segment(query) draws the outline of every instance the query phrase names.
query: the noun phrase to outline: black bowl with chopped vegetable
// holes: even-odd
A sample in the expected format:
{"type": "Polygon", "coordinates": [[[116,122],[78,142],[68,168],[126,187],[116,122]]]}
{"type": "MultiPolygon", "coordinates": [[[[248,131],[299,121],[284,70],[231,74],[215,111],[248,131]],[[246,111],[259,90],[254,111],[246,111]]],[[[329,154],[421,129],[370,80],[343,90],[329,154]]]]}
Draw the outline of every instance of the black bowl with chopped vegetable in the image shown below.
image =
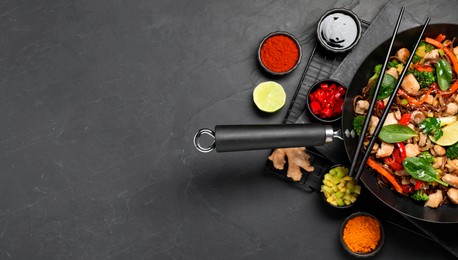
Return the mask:
{"type": "Polygon", "coordinates": [[[357,198],[361,192],[361,186],[356,183],[353,177],[349,176],[348,173],[349,169],[342,165],[334,165],[324,174],[322,178],[322,182],[320,192],[324,200],[331,206],[335,208],[342,209],[348,208],[353,206],[357,202],[357,198]]]}
{"type": "Polygon", "coordinates": [[[347,90],[345,86],[339,82],[333,79],[326,79],[315,82],[309,89],[307,94],[306,103],[307,108],[312,117],[318,121],[324,123],[332,123],[337,121],[341,119],[342,113],[342,107],[344,102],[345,96],[347,90]]]}

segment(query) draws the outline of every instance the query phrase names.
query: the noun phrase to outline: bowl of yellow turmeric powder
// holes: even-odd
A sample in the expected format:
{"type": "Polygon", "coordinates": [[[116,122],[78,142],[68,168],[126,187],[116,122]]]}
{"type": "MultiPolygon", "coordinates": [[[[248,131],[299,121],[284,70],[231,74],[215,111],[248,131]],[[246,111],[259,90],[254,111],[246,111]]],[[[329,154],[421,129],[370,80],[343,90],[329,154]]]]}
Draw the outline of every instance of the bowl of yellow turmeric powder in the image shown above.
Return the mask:
{"type": "Polygon", "coordinates": [[[347,217],[341,226],[340,233],[340,241],[345,250],[350,254],[357,257],[369,257],[378,253],[382,248],[384,241],[384,232],[383,227],[379,219],[369,213],[361,212],[356,212],[347,217]]]}

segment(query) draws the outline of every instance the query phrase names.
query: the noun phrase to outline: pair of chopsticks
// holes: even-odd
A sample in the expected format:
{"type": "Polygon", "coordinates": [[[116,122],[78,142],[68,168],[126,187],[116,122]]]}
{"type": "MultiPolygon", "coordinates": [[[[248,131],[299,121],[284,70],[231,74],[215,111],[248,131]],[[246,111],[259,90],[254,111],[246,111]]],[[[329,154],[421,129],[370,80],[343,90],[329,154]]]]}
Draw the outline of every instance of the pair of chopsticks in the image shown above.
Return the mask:
{"type": "Polygon", "coordinates": [[[375,91],[370,104],[368,112],[366,116],[358,143],[349,173],[350,176],[354,176],[354,180],[358,181],[363,169],[375,143],[396,96],[400,86],[405,76],[409,66],[414,56],[420,42],[431,18],[429,16],[425,23],[407,62],[386,105],[383,113],[366,150],[357,170],[355,172],[367,130],[374,108],[380,89],[380,88],[386,69],[398,30],[404,13],[405,7],[402,7],[393,33],[386,57],[382,67],[381,72],[376,85],[375,91]]]}

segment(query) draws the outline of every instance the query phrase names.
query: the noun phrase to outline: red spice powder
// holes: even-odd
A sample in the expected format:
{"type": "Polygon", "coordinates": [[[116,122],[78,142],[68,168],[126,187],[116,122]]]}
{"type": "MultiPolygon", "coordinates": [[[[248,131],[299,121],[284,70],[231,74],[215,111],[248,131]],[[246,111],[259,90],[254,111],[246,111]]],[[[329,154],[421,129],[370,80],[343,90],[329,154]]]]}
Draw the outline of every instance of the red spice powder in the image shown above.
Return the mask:
{"type": "Polygon", "coordinates": [[[261,47],[260,56],[262,62],[265,67],[274,72],[280,73],[288,71],[293,68],[296,64],[299,58],[299,48],[294,40],[288,36],[284,35],[275,35],[268,38],[261,47]]]}

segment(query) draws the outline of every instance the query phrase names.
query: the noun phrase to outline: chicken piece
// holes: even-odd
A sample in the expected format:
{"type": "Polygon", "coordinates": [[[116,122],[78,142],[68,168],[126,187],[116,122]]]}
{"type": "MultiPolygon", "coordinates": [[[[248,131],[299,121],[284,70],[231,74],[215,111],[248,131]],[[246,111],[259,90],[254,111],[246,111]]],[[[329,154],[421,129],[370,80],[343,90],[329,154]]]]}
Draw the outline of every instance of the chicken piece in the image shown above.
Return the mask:
{"type": "Polygon", "coordinates": [[[283,148],[275,149],[273,153],[267,158],[272,161],[275,168],[279,170],[283,170],[285,162],[285,156],[287,157],[288,163],[287,176],[295,181],[300,181],[302,175],[301,168],[308,172],[313,172],[314,168],[310,163],[309,158],[311,157],[306,152],[306,147],[301,147],[297,148],[283,148]]]}
{"type": "Polygon", "coordinates": [[[400,49],[396,52],[395,57],[400,61],[405,64],[410,55],[410,51],[406,48],[402,48],[400,49]]]}
{"type": "Polygon", "coordinates": [[[448,184],[456,188],[458,188],[458,176],[457,176],[453,174],[446,174],[442,177],[442,181],[443,181],[448,184]]]}
{"type": "Polygon", "coordinates": [[[439,58],[439,53],[438,49],[435,49],[425,54],[425,56],[423,58],[426,60],[431,59],[435,59],[439,58]]]}
{"type": "Polygon", "coordinates": [[[437,169],[441,169],[445,162],[446,162],[445,158],[447,158],[443,156],[441,157],[435,157],[434,159],[434,163],[432,164],[433,168],[437,169]]]}
{"type": "Polygon", "coordinates": [[[358,100],[355,107],[355,113],[360,114],[365,114],[369,107],[370,103],[368,101],[364,100],[358,100]]]}
{"type": "Polygon", "coordinates": [[[449,171],[453,173],[453,172],[457,172],[458,170],[458,161],[457,159],[451,160],[452,159],[447,159],[447,163],[446,163],[445,167],[449,169],[449,171]]]}
{"type": "Polygon", "coordinates": [[[425,203],[424,206],[426,207],[435,208],[439,207],[439,206],[443,199],[443,195],[441,190],[437,190],[436,192],[428,195],[429,198],[428,199],[425,203]]]}
{"type": "Polygon", "coordinates": [[[443,146],[438,145],[434,145],[433,148],[434,151],[437,156],[441,156],[445,155],[446,151],[445,148],[441,147],[443,146]]]}
{"type": "Polygon", "coordinates": [[[388,114],[386,118],[383,125],[388,125],[397,124],[398,122],[399,121],[395,118],[400,118],[401,116],[400,111],[395,111],[397,112],[392,112],[388,113],[388,114]]]}
{"type": "Polygon", "coordinates": [[[450,188],[449,190],[448,188],[447,195],[448,197],[451,202],[455,204],[458,204],[458,189],[454,188],[450,188]]]}
{"type": "Polygon", "coordinates": [[[382,143],[380,147],[377,151],[376,156],[377,158],[381,158],[389,156],[392,154],[394,149],[394,145],[389,143],[383,142],[382,143]]]}
{"type": "Polygon", "coordinates": [[[420,155],[420,150],[418,145],[414,144],[406,144],[405,147],[406,153],[406,157],[416,157],[419,153],[420,155]]]}
{"type": "Polygon", "coordinates": [[[401,84],[401,86],[407,93],[412,94],[417,94],[420,88],[420,85],[416,79],[413,74],[407,74],[401,84]]]}
{"type": "Polygon", "coordinates": [[[391,75],[392,76],[396,79],[400,78],[399,77],[399,75],[397,69],[394,67],[392,67],[386,71],[386,73],[391,75]]]}
{"type": "Polygon", "coordinates": [[[453,48],[453,52],[457,57],[458,55],[458,46],[453,48]]]}
{"type": "Polygon", "coordinates": [[[456,103],[452,102],[452,103],[447,104],[443,115],[446,116],[452,116],[457,114],[458,112],[458,105],[456,103]]]}
{"type": "Polygon", "coordinates": [[[379,122],[380,121],[378,117],[375,116],[371,116],[371,119],[369,123],[368,130],[369,134],[373,135],[372,134],[374,133],[377,126],[379,122]]]}

